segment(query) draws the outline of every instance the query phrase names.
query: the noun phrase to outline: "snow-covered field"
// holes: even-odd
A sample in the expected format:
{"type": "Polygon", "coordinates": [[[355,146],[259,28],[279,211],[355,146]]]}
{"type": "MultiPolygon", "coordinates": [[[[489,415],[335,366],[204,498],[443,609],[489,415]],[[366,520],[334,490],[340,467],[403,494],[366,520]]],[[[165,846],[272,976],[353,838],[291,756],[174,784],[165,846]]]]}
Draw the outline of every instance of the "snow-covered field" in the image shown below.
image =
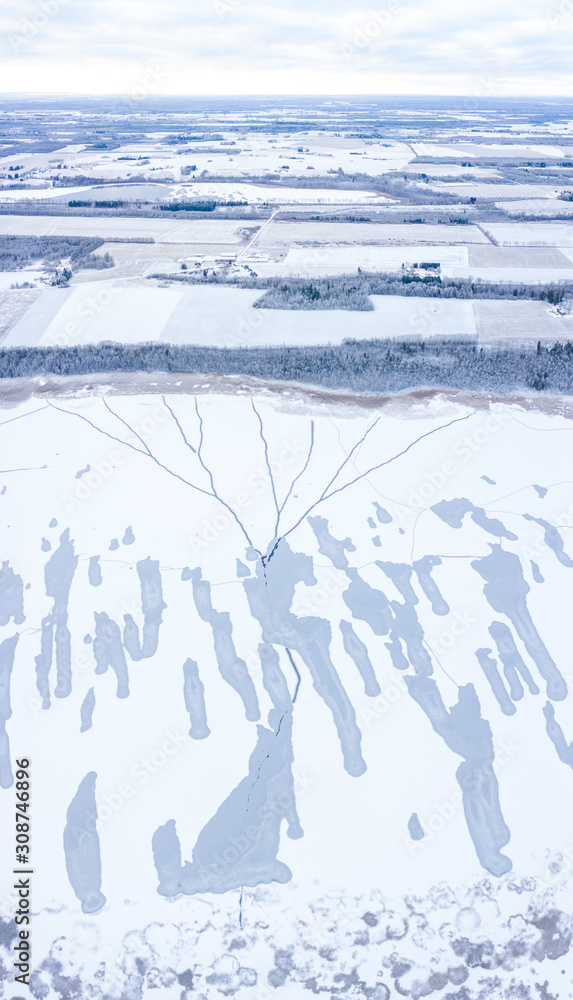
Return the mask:
{"type": "Polygon", "coordinates": [[[467,175],[478,177],[496,178],[501,176],[498,171],[493,168],[470,165],[462,166],[458,164],[446,163],[448,164],[416,162],[412,163],[408,166],[408,173],[414,174],[418,174],[422,173],[429,177],[437,177],[467,175]]]}
{"type": "MultiPolygon", "coordinates": [[[[109,341],[129,344],[149,341],[229,347],[341,343],[346,337],[367,338],[476,336],[487,342],[505,337],[527,339],[569,339],[573,334],[573,316],[559,316],[547,302],[455,299],[372,295],[373,311],[358,312],[342,310],[312,311],[254,308],[253,303],[264,294],[262,290],[215,286],[174,284],[170,287],[104,278],[96,282],[84,282],[66,288],[46,288],[10,328],[3,346],[68,346],[109,341]]],[[[506,281],[528,280],[526,271],[451,267],[445,273],[506,281]]],[[[531,271],[531,281],[554,280],[555,272],[531,271]]]]}
{"type": "Polygon", "coordinates": [[[417,156],[450,157],[469,156],[475,158],[531,158],[535,159],[546,158],[563,158],[566,154],[562,147],[551,145],[530,145],[505,143],[501,144],[491,143],[477,143],[461,141],[445,145],[440,145],[421,142],[411,143],[417,156]]]}
{"type": "Polygon", "coordinates": [[[488,243],[487,237],[474,225],[399,223],[389,223],[317,222],[285,222],[275,219],[263,228],[256,242],[256,246],[285,246],[334,244],[401,243],[407,244],[426,243],[433,244],[440,243],[451,244],[488,243]]]}
{"type": "Polygon", "coordinates": [[[138,218],[69,216],[61,217],[20,215],[16,216],[0,215],[0,235],[70,236],[130,239],[134,238],[151,237],[157,242],[178,243],[218,243],[237,244],[241,241],[237,231],[240,227],[249,228],[254,224],[222,219],[188,219],[183,220],[138,218]]]}
{"type": "Polygon", "coordinates": [[[569,201],[564,201],[557,198],[549,198],[545,199],[529,198],[522,201],[500,202],[495,204],[509,214],[519,214],[523,213],[535,216],[537,215],[551,217],[566,215],[573,215],[573,202],[569,201]]]}
{"type": "Polygon", "coordinates": [[[261,274],[286,274],[309,276],[353,273],[359,268],[366,270],[389,271],[399,271],[403,264],[427,262],[461,266],[468,263],[468,247],[462,245],[450,246],[442,244],[437,246],[355,246],[349,247],[325,246],[315,250],[298,247],[289,250],[283,261],[276,265],[257,264],[257,271],[261,274]]]}
{"type": "Polygon", "coordinates": [[[484,223],[483,228],[500,246],[541,246],[566,248],[573,247],[573,222],[546,222],[512,223],[484,223]]]}
{"type": "MultiPolygon", "coordinates": [[[[15,760],[30,759],[35,997],[67,979],[79,996],[220,997],[297,999],[308,991],[389,1000],[397,995],[487,997],[570,995],[571,934],[569,869],[571,853],[570,584],[573,493],[568,441],[573,425],[562,403],[490,402],[480,397],[419,395],[365,401],[305,394],[285,385],[277,393],[229,379],[214,393],[207,378],[157,376],[143,396],[64,390],[61,382],[4,388],[0,488],[4,537],[0,595],[0,724],[7,731],[0,758],[0,820],[3,846],[14,839],[15,760]]],[[[0,896],[3,915],[13,914],[15,900],[5,866],[0,896]]],[[[22,996],[17,984],[6,984],[5,998],[22,996]]],[[[12,965],[8,937],[1,958],[12,965]]]]}
{"type": "Polygon", "coordinates": [[[409,298],[398,296],[371,296],[375,309],[369,312],[276,310],[253,308],[253,302],[264,293],[260,290],[213,286],[175,286],[164,288],[102,280],[96,284],[86,283],[66,289],[46,289],[6,337],[3,346],[67,346],[113,340],[120,343],[157,341],[234,347],[339,343],[347,337],[357,338],[473,335],[475,331],[472,303],[466,300],[409,298]]]}
{"type": "Polygon", "coordinates": [[[198,174],[205,170],[214,175],[254,177],[277,172],[299,176],[309,176],[309,170],[322,174],[341,168],[347,173],[360,172],[374,176],[390,171],[403,169],[415,155],[408,144],[391,140],[382,142],[351,137],[337,137],[329,133],[306,133],[254,132],[242,137],[222,131],[217,139],[190,138],[187,143],[176,146],[165,142],[163,132],[149,138],[148,142],[124,143],[112,150],[88,149],[77,144],[52,153],[25,153],[25,171],[33,171],[33,177],[47,179],[61,172],[71,178],[81,175],[97,178],[127,180],[131,177],[143,177],[147,180],[180,180],[182,168],[195,167],[198,174]]]}

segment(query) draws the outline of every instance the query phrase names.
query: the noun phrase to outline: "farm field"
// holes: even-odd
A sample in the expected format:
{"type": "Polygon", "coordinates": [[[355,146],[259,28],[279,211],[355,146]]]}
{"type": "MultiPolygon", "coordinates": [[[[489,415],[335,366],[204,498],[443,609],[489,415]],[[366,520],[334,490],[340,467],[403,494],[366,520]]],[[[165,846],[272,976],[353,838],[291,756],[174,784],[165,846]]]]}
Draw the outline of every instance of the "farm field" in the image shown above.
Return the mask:
{"type": "Polygon", "coordinates": [[[408,244],[434,244],[438,243],[451,244],[488,243],[488,238],[475,226],[469,225],[395,224],[391,223],[313,222],[292,223],[274,220],[262,229],[255,242],[256,246],[266,246],[280,247],[301,245],[348,244],[352,245],[393,243],[408,244]]]}
{"type": "Polygon", "coordinates": [[[132,343],[148,341],[234,347],[340,343],[346,338],[390,338],[477,337],[486,342],[502,338],[530,340],[573,337],[573,316],[559,316],[546,302],[518,301],[443,299],[372,295],[373,312],[353,312],[344,310],[302,311],[253,308],[253,303],[263,294],[261,290],[216,286],[187,286],[176,284],[168,288],[107,279],[96,283],[84,282],[65,289],[45,289],[11,328],[4,341],[4,346],[62,346],[110,341],[132,343]]]}
{"type": "Polygon", "coordinates": [[[478,281],[491,282],[539,284],[555,283],[565,281],[571,282],[573,278],[573,273],[569,267],[557,268],[548,268],[536,267],[526,268],[486,267],[482,268],[465,265],[459,266],[446,264],[442,268],[441,274],[445,277],[471,279],[478,281]]]}
{"type": "Polygon", "coordinates": [[[567,268],[572,263],[566,249],[562,250],[552,246],[543,247],[513,246],[496,246],[490,244],[486,245],[468,245],[468,263],[472,266],[482,267],[525,268],[567,268]]]}
{"type": "Polygon", "coordinates": [[[36,178],[51,178],[64,168],[67,178],[84,175],[113,180],[127,180],[135,176],[150,181],[179,181],[183,170],[206,171],[210,174],[249,177],[278,171],[304,177],[309,169],[324,174],[329,170],[359,171],[375,176],[385,172],[402,169],[415,155],[406,143],[391,141],[380,142],[349,138],[304,133],[258,132],[241,138],[234,132],[221,131],[216,138],[197,136],[177,147],[161,141],[163,136],[149,136],[147,142],[122,141],[114,151],[88,149],[76,144],[50,154],[32,153],[25,155],[24,168],[36,178]]]}
{"type": "Polygon", "coordinates": [[[52,217],[17,215],[19,216],[0,215],[0,234],[45,236],[54,235],[111,238],[152,238],[157,242],[176,243],[229,244],[239,244],[242,238],[236,233],[241,224],[236,221],[213,219],[179,221],[168,219],[145,219],[113,217],[108,218],[75,216],[52,217]]]}
{"type": "Polygon", "coordinates": [[[501,340],[537,340],[541,339],[568,340],[573,338],[573,315],[560,316],[543,302],[474,300],[472,304],[478,338],[490,341],[501,340]]]}
{"type": "Polygon", "coordinates": [[[495,179],[501,176],[497,169],[489,167],[481,167],[467,164],[463,166],[455,163],[449,163],[445,164],[417,161],[409,164],[407,170],[408,174],[424,174],[429,177],[434,177],[439,178],[444,177],[464,175],[469,175],[480,178],[490,178],[495,179]]]}
{"type": "Polygon", "coordinates": [[[520,214],[551,217],[569,215],[573,215],[573,203],[569,201],[565,201],[555,198],[541,199],[531,198],[521,201],[501,202],[496,205],[509,215],[520,214]]]}
{"type": "Polygon", "coordinates": [[[440,183],[435,185],[435,190],[446,191],[460,197],[477,197],[490,200],[499,201],[503,199],[520,200],[534,199],[539,200],[547,198],[555,201],[558,195],[569,189],[564,185],[553,186],[548,184],[535,184],[519,183],[513,184],[493,183],[483,183],[468,181],[460,184],[440,183]]]}
{"type": "Polygon", "coordinates": [[[451,335],[473,335],[475,331],[471,301],[411,299],[396,296],[372,296],[374,312],[352,312],[340,310],[301,312],[286,310],[254,309],[251,304],[263,294],[260,290],[202,286],[164,288],[117,283],[107,280],[94,285],[86,283],[67,289],[46,289],[14,327],[4,341],[4,346],[62,346],[111,340],[121,342],[162,341],[168,343],[191,343],[229,347],[286,344],[340,343],[347,337],[365,338],[451,335]]]}
{"type": "Polygon", "coordinates": [[[356,273],[356,269],[384,271],[400,271],[403,264],[410,264],[425,261],[437,262],[443,265],[463,265],[468,263],[468,247],[462,245],[450,246],[443,244],[436,246],[424,245],[422,246],[342,246],[324,246],[314,250],[301,247],[290,249],[282,261],[277,264],[256,263],[256,271],[262,275],[289,275],[313,276],[356,273]]]}
{"type": "Polygon", "coordinates": [[[550,223],[538,222],[500,223],[484,223],[482,228],[501,246],[559,247],[563,249],[573,247],[573,223],[555,221],[550,223]]]}
{"type": "Polygon", "coordinates": [[[411,144],[418,156],[445,157],[470,156],[474,158],[496,158],[502,160],[506,158],[562,158],[567,154],[562,147],[553,145],[527,145],[516,143],[492,144],[460,141],[446,145],[415,142],[411,144]]]}
{"type": "Polygon", "coordinates": [[[40,289],[35,288],[33,289],[10,290],[4,289],[0,289],[0,344],[7,334],[32,305],[41,293],[40,289]]]}

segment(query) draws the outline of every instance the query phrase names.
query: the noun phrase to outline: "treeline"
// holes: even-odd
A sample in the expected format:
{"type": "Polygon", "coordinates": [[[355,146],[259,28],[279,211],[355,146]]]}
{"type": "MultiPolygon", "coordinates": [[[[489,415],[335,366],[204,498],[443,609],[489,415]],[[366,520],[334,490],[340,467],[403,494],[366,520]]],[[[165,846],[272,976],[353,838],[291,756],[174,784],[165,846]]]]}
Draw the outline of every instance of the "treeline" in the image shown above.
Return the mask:
{"type": "Polygon", "coordinates": [[[16,270],[36,262],[45,261],[51,264],[58,264],[61,260],[69,258],[72,265],[77,265],[80,260],[92,254],[103,245],[104,240],[97,238],[91,238],[56,236],[22,236],[0,235],[0,271],[16,270]]]}
{"type": "Polygon", "coordinates": [[[217,202],[213,201],[197,201],[195,202],[177,202],[160,205],[160,210],[163,211],[177,212],[182,211],[207,212],[213,212],[217,206],[217,202]]]}
{"type": "Polygon", "coordinates": [[[308,282],[303,280],[282,281],[273,286],[253,304],[255,308],[300,310],[330,310],[373,311],[374,305],[369,297],[369,287],[367,283],[350,279],[342,281],[335,277],[308,282]]]}
{"type": "MultiPolygon", "coordinates": [[[[374,309],[369,295],[395,295],[417,297],[474,299],[512,299],[545,301],[555,305],[573,297],[573,282],[561,282],[548,285],[478,281],[462,278],[443,278],[434,273],[421,276],[410,271],[403,273],[373,273],[359,270],[358,275],[340,275],[310,279],[304,278],[261,277],[256,275],[231,277],[222,272],[197,275],[193,273],[153,274],[150,278],[199,284],[220,284],[243,288],[264,289],[266,293],[253,303],[256,308],[305,309],[349,309],[362,311],[374,309]]],[[[426,267],[436,268],[435,263],[427,262],[426,267]]]]}
{"type": "Polygon", "coordinates": [[[346,276],[313,279],[310,283],[307,279],[269,279],[275,283],[253,305],[258,308],[307,309],[356,309],[360,311],[370,310],[374,307],[369,295],[395,295],[415,297],[470,299],[519,299],[547,301],[556,305],[573,296],[573,282],[544,286],[521,284],[517,285],[491,282],[474,282],[469,279],[443,279],[437,275],[416,275],[409,272],[405,274],[386,274],[362,276],[358,279],[346,276]]]}
{"type": "MultiPolygon", "coordinates": [[[[159,218],[159,203],[142,202],[127,202],[118,209],[109,208],[103,209],[84,204],[75,207],[63,202],[18,202],[0,205],[0,216],[81,217],[159,218]]],[[[196,218],[211,218],[215,217],[245,220],[265,220],[271,215],[271,206],[251,206],[240,203],[222,203],[217,205],[213,213],[197,213],[196,218]]],[[[84,201],[84,199],[73,199],[73,201],[84,201]]]]}
{"type": "Polygon", "coordinates": [[[347,340],[339,345],[294,347],[241,348],[237,349],[150,343],[123,345],[109,342],[71,347],[17,347],[0,349],[0,378],[126,372],[156,372],[243,375],[268,380],[286,380],[364,393],[408,390],[417,387],[435,387],[501,393],[529,390],[573,394],[573,344],[557,342],[551,347],[539,343],[528,348],[512,346],[481,346],[478,342],[445,340],[409,342],[390,340],[347,340]]]}
{"type": "Polygon", "coordinates": [[[91,269],[100,270],[115,267],[115,262],[113,258],[107,251],[102,255],[92,253],[80,258],[75,269],[91,269]]]}
{"type": "Polygon", "coordinates": [[[106,208],[122,208],[125,204],[124,200],[94,201],[73,200],[68,202],[68,207],[72,208],[85,207],[106,208]]]}

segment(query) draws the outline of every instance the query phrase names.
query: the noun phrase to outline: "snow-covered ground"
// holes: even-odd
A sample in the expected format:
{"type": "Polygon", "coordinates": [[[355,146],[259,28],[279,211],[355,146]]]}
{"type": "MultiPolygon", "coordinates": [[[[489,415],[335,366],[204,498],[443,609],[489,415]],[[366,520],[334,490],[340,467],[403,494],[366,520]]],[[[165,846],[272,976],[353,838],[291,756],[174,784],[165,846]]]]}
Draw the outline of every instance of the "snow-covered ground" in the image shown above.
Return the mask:
{"type": "MultiPolygon", "coordinates": [[[[212,285],[186,285],[175,283],[168,287],[105,278],[62,288],[46,288],[11,327],[3,343],[7,347],[46,346],[69,346],[107,341],[130,344],[152,341],[222,347],[335,344],[347,339],[477,336],[486,342],[505,337],[527,339],[569,339],[573,334],[573,316],[559,315],[546,301],[480,300],[372,295],[373,311],[268,309],[253,306],[265,291],[212,285]]],[[[483,270],[483,277],[518,282],[528,276],[520,270],[483,270]]],[[[446,273],[481,277],[480,268],[450,268],[446,273]]],[[[554,280],[554,271],[532,270],[531,281],[554,280]]],[[[174,265],[167,261],[165,271],[172,270],[174,265]]]]}
{"type": "Polygon", "coordinates": [[[220,219],[163,219],[109,217],[111,218],[74,216],[62,217],[20,215],[16,216],[0,215],[0,235],[69,236],[131,239],[136,238],[151,238],[158,242],[178,243],[231,244],[241,243],[237,233],[238,228],[249,228],[252,223],[220,219]]]}
{"type": "MultiPolygon", "coordinates": [[[[573,493],[568,442],[573,426],[565,408],[436,395],[345,401],[325,393],[322,402],[290,388],[252,393],[235,378],[225,394],[208,392],[209,379],[187,377],[185,387],[159,374],[142,396],[52,391],[38,379],[36,397],[8,386],[2,424],[0,491],[4,561],[0,577],[0,722],[7,734],[0,757],[1,840],[7,852],[14,836],[15,760],[31,761],[34,996],[70,976],[79,995],[110,996],[217,996],[299,998],[305,990],[386,1000],[464,987],[463,997],[513,998],[528,987],[568,996],[572,938],[568,904],[573,780],[569,702],[573,493]]],[[[0,897],[5,917],[13,912],[12,880],[4,866],[0,897]]],[[[17,984],[8,983],[4,996],[22,996],[17,984]]]]}
{"type": "MultiPolygon", "coordinates": [[[[531,222],[483,223],[483,229],[501,246],[529,246],[569,248],[573,247],[573,222],[531,222]]],[[[564,201],[563,206],[568,206],[564,201]]]]}
{"type": "Polygon", "coordinates": [[[409,298],[398,296],[372,296],[374,310],[362,312],[277,310],[254,308],[253,304],[264,291],[216,286],[175,286],[164,288],[103,281],[96,284],[86,283],[67,289],[47,289],[15,325],[4,341],[4,346],[68,346],[113,340],[119,343],[136,343],[149,341],[226,347],[341,343],[346,337],[371,338],[375,337],[471,335],[475,333],[472,303],[466,300],[409,298]]]}
{"type": "Polygon", "coordinates": [[[501,208],[510,215],[523,213],[535,216],[557,217],[562,216],[573,215],[573,202],[554,198],[541,199],[533,198],[529,198],[522,201],[501,202],[497,203],[497,207],[501,208]]]}

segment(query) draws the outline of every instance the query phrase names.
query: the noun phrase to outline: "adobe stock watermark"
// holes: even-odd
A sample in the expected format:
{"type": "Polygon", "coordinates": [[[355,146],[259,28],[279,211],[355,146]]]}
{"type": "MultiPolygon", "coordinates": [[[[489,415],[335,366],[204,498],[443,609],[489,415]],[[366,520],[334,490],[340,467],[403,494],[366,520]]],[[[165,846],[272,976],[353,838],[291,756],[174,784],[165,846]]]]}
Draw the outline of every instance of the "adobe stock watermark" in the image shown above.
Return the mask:
{"type": "Polygon", "coordinates": [[[70,4],[71,0],[42,0],[31,15],[22,22],[19,31],[9,35],[9,43],[13,52],[17,53],[42,31],[61,11],[65,7],[70,4]]]}
{"type": "Polygon", "coordinates": [[[457,461],[450,459],[445,460],[438,468],[426,473],[417,486],[410,488],[406,501],[407,506],[411,508],[425,509],[431,500],[440,494],[447,481],[455,478],[461,466],[466,464],[490,442],[511,419],[510,415],[502,408],[488,415],[481,425],[470,431],[457,441],[451,449],[451,453],[457,461]]]}
{"type": "Polygon", "coordinates": [[[155,59],[149,62],[144,68],[139,82],[134,85],[120,100],[115,102],[113,106],[115,110],[133,111],[144,98],[158,92],[162,86],[169,80],[171,74],[169,68],[155,59]]]}
{"type": "MultiPolygon", "coordinates": [[[[131,445],[141,451],[141,442],[136,435],[144,439],[150,438],[158,428],[162,424],[168,419],[169,413],[161,404],[157,404],[149,416],[143,418],[140,423],[133,426],[133,432],[121,432],[121,439],[126,445],[122,448],[119,444],[97,461],[89,465],[79,478],[76,486],[61,494],[61,500],[68,513],[81,506],[98,492],[104,484],[110,481],[118,469],[124,465],[134,454],[131,445]]],[[[145,458],[147,453],[141,452],[145,458]]]]}
{"type": "Polygon", "coordinates": [[[169,761],[184,747],[191,745],[190,737],[176,729],[166,731],[160,742],[148,753],[140,757],[129,769],[129,780],[122,781],[114,790],[98,794],[97,799],[98,828],[107,822],[120,811],[124,804],[135,796],[139,788],[147,784],[152,777],[164,768],[169,761]]]}
{"type": "MultiPolygon", "coordinates": [[[[232,527],[238,526],[232,514],[225,510],[221,511],[211,519],[204,519],[197,531],[186,538],[194,554],[201,552],[214,543],[232,527]]],[[[230,508],[239,518],[243,510],[248,510],[256,499],[269,492],[271,488],[271,480],[267,469],[260,466],[247,477],[246,486],[235,495],[228,503],[230,508]]],[[[290,441],[284,441],[276,457],[270,460],[270,471],[276,483],[296,459],[307,455],[309,445],[303,446],[299,445],[295,438],[290,441]]]]}
{"type": "Polygon", "coordinates": [[[84,320],[85,324],[81,325],[75,320],[69,321],[62,329],[49,335],[45,341],[45,346],[69,346],[80,342],[85,328],[101,311],[111,304],[114,298],[122,289],[114,284],[97,290],[77,306],[75,315],[80,320],[84,320]]]}
{"type": "Polygon", "coordinates": [[[211,6],[217,16],[220,20],[224,19],[229,13],[232,13],[238,9],[242,4],[243,0],[211,0],[211,6]]]}
{"type": "Polygon", "coordinates": [[[500,91],[501,81],[494,78],[481,76],[474,89],[472,96],[467,96],[463,102],[463,110],[470,111],[476,111],[480,109],[482,105],[482,99],[495,96],[500,91]]]}
{"type": "MultiPolygon", "coordinates": [[[[424,848],[454,820],[463,812],[463,796],[461,790],[456,790],[446,802],[435,803],[430,807],[433,811],[418,816],[423,835],[421,839],[415,840],[408,834],[404,834],[403,841],[409,854],[413,856],[424,848]]],[[[522,748],[514,743],[511,738],[493,739],[496,767],[504,767],[513,760],[521,752],[522,748]]]]}
{"type": "Polygon", "coordinates": [[[389,0],[384,7],[369,12],[369,17],[360,25],[356,25],[352,32],[351,41],[340,45],[338,51],[340,56],[349,60],[367,51],[373,41],[379,37],[389,27],[397,13],[401,10],[403,4],[402,0],[389,0]]]}
{"type": "Polygon", "coordinates": [[[317,572],[317,567],[315,567],[315,578],[318,582],[313,586],[309,587],[306,592],[296,597],[291,610],[297,616],[315,616],[322,612],[332,599],[343,592],[349,584],[349,580],[345,571],[330,567],[324,571],[317,572]]]}
{"type": "MultiPolygon", "coordinates": [[[[44,711],[49,710],[53,698],[62,697],[57,693],[60,682],[57,672],[51,671],[45,685],[40,693],[37,686],[28,697],[27,702],[29,709],[36,718],[44,711]]],[[[93,673],[94,665],[94,658],[91,649],[84,646],[83,650],[74,654],[71,660],[69,680],[71,684],[87,670],[93,673]]],[[[142,607],[141,600],[124,600],[118,607],[108,615],[114,622],[118,622],[122,616],[129,614],[135,619],[139,618],[142,614],[142,607]]],[[[56,649],[56,668],[57,666],[57,647],[56,649]]]]}

